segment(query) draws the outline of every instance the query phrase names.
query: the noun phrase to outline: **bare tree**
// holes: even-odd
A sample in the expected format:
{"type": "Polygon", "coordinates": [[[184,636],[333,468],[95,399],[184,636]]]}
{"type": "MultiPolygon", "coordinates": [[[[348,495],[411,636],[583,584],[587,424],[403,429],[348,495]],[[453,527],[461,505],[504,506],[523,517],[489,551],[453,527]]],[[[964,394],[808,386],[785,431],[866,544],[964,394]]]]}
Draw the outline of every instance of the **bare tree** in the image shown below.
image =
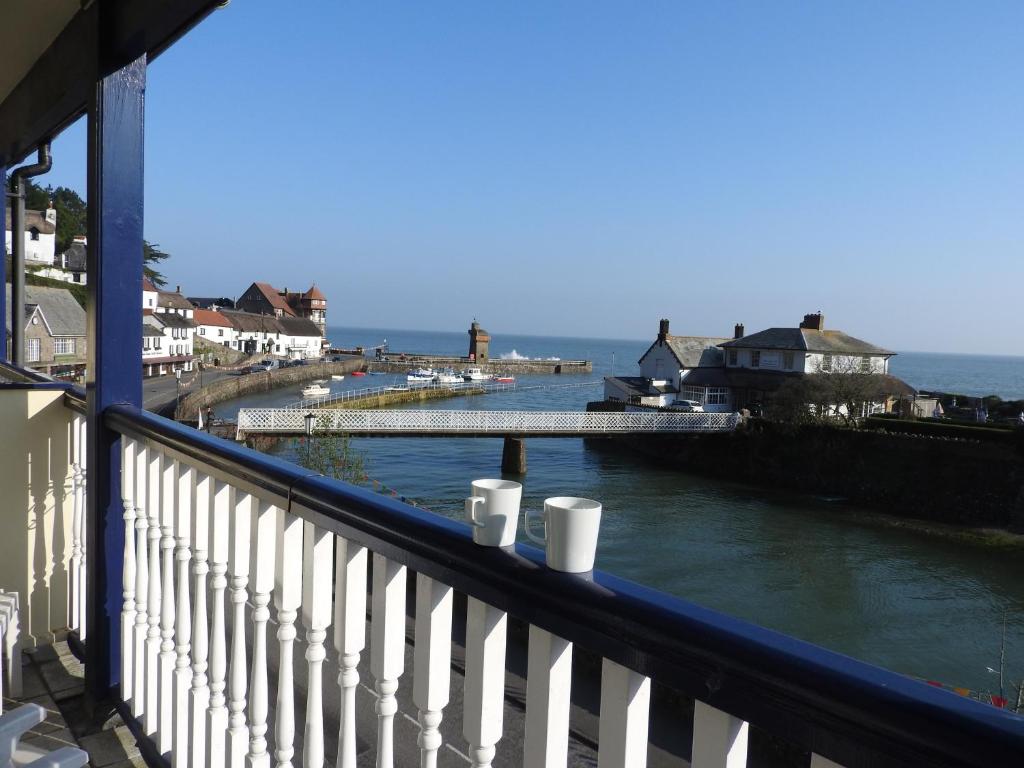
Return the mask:
{"type": "Polygon", "coordinates": [[[871,413],[875,406],[885,401],[888,395],[885,375],[862,371],[860,358],[842,357],[831,360],[831,365],[823,366],[819,361],[813,373],[787,382],[772,397],[772,410],[775,416],[781,420],[800,422],[827,420],[851,424],[871,413]]]}

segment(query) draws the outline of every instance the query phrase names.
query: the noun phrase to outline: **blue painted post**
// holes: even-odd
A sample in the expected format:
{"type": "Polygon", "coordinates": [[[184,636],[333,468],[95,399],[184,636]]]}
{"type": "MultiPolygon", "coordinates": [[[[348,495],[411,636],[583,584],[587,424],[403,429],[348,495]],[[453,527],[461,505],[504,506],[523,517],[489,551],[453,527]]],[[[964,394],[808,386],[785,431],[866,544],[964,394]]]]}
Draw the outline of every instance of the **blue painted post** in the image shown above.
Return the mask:
{"type": "MultiPolygon", "coordinates": [[[[8,203],[7,194],[7,187],[6,166],[0,162],[0,202],[2,202],[2,210],[0,210],[0,242],[6,243],[6,212],[8,203]]],[[[4,258],[0,259],[0,286],[6,286],[6,250],[3,251],[4,258]]],[[[6,318],[6,287],[0,293],[0,318],[6,318]]],[[[0,342],[0,361],[7,361],[7,353],[6,330],[3,338],[0,342]]]]}
{"type": "Polygon", "coordinates": [[[89,586],[86,686],[96,699],[114,695],[120,676],[120,627],[124,541],[120,479],[120,436],[105,426],[102,418],[107,407],[116,403],[142,406],[142,340],[141,317],[143,231],[144,97],[147,60],[144,55],[122,69],[98,81],[88,109],[88,365],[87,380],[88,430],[87,573],[89,586]]]}

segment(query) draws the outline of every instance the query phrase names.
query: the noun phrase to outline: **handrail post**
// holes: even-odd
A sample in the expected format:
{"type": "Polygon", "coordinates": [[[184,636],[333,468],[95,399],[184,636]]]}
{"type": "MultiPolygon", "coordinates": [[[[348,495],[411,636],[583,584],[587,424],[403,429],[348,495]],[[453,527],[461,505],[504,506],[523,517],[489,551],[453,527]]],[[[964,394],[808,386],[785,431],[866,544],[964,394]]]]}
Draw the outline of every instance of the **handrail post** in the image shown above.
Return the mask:
{"type": "Polygon", "coordinates": [[[110,404],[125,403],[142,407],[141,287],[142,283],[144,101],[146,55],[96,82],[88,108],[88,288],[87,316],[88,332],[87,399],[88,425],[87,482],[88,620],[90,634],[87,646],[86,687],[94,697],[107,698],[119,684],[120,674],[124,511],[121,495],[121,437],[103,424],[103,413],[110,404]]]}

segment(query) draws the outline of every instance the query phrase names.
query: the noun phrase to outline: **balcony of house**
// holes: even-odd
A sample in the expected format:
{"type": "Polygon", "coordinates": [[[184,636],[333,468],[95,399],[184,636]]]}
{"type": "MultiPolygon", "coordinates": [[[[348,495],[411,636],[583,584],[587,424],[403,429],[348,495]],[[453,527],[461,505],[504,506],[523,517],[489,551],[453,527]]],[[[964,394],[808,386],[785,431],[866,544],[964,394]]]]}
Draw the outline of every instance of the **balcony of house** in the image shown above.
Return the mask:
{"type": "MultiPolygon", "coordinates": [[[[112,661],[113,701],[125,724],[120,745],[174,765],[365,765],[525,765],[674,766],[809,765],[815,766],[1010,765],[1024,753],[1023,718],[601,573],[569,574],[547,568],[543,552],[528,546],[482,547],[474,543],[470,527],[208,435],[127,405],[112,405],[96,417],[114,433],[122,468],[109,492],[119,514],[116,530],[88,517],[89,495],[104,487],[82,452],[92,430],[81,391],[6,367],[0,394],[0,426],[4,431],[4,535],[0,588],[19,597],[22,650],[68,642],[84,658],[112,661]],[[92,547],[113,547],[118,555],[96,563],[92,547]],[[113,631],[94,633],[89,619],[96,616],[113,631]]],[[[73,701],[91,667],[54,654],[73,679],[54,695],[73,701]]],[[[44,664],[23,669],[45,685],[57,670],[44,664]]],[[[90,743],[69,719],[70,736],[90,743]]]]}

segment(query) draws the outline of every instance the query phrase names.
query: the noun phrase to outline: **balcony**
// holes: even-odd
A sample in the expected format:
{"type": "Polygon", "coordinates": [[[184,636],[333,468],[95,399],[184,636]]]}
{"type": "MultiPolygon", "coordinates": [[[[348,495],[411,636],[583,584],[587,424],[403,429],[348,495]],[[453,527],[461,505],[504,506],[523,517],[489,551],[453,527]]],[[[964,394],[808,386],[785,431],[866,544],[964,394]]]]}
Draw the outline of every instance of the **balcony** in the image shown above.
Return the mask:
{"type": "Polygon", "coordinates": [[[468,526],[322,476],[129,406],[112,404],[102,415],[102,424],[119,436],[119,558],[103,566],[90,560],[95,523],[86,513],[96,482],[82,452],[90,429],[80,392],[8,369],[0,403],[4,448],[6,542],[2,576],[5,590],[22,593],[23,646],[44,646],[69,634],[72,647],[84,642],[89,658],[115,659],[115,703],[151,761],[161,757],[174,765],[359,765],[374,757],[379,765],[530,765],[596,764],[600,766],[748,765],[772,765],[1009,765],[1024,752],[1024,719],[604,574],[569,575],[549,570],[533,547],[481,548],[473,543],[468,526]],[[100,591],[88,581],[116,576],[115,633],[100,650],[88,624],[100,591]]]}

